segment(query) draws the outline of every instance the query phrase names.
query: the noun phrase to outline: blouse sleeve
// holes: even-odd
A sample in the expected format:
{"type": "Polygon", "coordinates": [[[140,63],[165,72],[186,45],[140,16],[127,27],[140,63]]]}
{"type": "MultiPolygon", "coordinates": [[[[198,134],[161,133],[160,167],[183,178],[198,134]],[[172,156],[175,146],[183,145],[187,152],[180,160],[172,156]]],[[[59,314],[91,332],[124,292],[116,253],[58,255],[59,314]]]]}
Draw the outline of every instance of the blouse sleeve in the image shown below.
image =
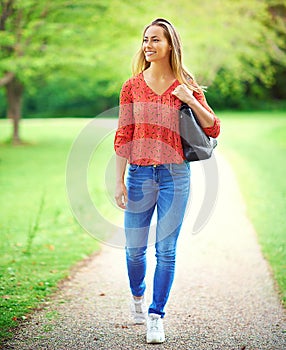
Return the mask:
{"type": "Polygon", "coordinates": [[[206,135],[213,138],[217,138],[219,136],[220,132],[220,121],[217,117],[214,112],[210,107],[207,102],[204,94],[201,90],[201,92],[195,92],[194,90],[194,96],[203,107],[211,113],[213,114],[214,118],[214,125],[210,127],[204,128],[203,129],[206,135]]]}
{"type": "Polygon", "coordinates": [[[132,102],[133,104],[132,91],[132,86],[130,80],[129,80],[123,84],[120,94],[120,102],[119,115],[118,128],[115,135],[114,143],[114,147],[116,154],[120,156],[128,159],[130,158],[131,144],[133,137],[134,126],[133,113],[132,102]]]}

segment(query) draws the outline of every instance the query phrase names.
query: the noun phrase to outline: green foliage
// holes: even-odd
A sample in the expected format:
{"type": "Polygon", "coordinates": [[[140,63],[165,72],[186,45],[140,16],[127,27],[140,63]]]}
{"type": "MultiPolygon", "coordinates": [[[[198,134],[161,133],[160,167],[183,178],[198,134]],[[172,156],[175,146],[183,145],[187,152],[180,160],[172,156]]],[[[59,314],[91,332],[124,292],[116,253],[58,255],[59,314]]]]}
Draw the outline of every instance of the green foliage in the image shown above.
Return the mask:
{"type": "Polygon", "coordinates": [[[69,275],[71,266],[85,258],[99,248],[98,243],[85,232],[74,220],[67,201],[65,183],[66,160],[72,143],[86,121],[58,120],[30,120],[23,123],[23,138],[28,139],[30,143],[16,148],[2,143],[10,133],[10,126],[7,120],[0,120],[1,133],[0,146],[0,189],[1,193],[0,232],[0,308],[0,337],[12,334],[9,330],[28,317],[30,312],[46,300],[47,296],[57,288],[58,281],[69,275]]]}
{"type": "MultiPolygon", "coordinates": [[[[6,4],[11,3],[11,10],[0,30],[0,80],[6,71],[13,71],[24,84],[26,92],[24,108],[25,114],[46,115],[50,113],[57,115],[67,109],[66,115],[93,115],[105,108],[114,106],[122,82],[130,76],[130,65],[132,57],[140,46],[142,29],[156,17],[165,17],[171,20],[181,34],[184,47],[185,63],[202,85],[209,85],[225,103],[231,98],[235,99],[233,105],[238,106],[241,99],[250,96],[263,100],[269,95],[269,88],[274,85],[283,89],[284,84],[279,82],[279,76],[286,71],[285,25],[286,5],[284,0],[242,0],[238,1],[226,0],[203,0],[199,2],[180,0],[166,0],[163,7],[161,2],[148,0],[142,2],[111,0],[107,2],[102,0],[59,0],[55,1],[35,0],[5,0],[1,3],[3,14],[6,4]],[[103,101],[102,106],[94,114],[94,100],[103,101]],[[49,103],[43,106],[42,99],[47,96],[49,103]],[[72,112],[73,107],[81,105],[72,112]]],[[[4,96],[0,94],[0,111],[3,118],[4,96]]],[[[219,106],[220,100],[213,95],[213,99],[219,106]]]]}
{"type": "Polygon", "coordinates": [[[51,115],[57,117],[93,117],[108,109],[117,105],[118,101],[118,93],[110,96],[105,96],[102,91],[104,87],[109,85],[109,82],[102,82],[96,83],[95,81],[93,87],[90,81],[89,88],[87,90],[85,84],[79,82],[75,79],[70,79],[66,78],[60,80],[55,78],[54,81],[47,85],[41,84],[38,81],[39,86],[38,90],[32,94],[26,94],[24,99],[23,110],[24,115],[28,115],[30,117],[50,117],[51,115]]]}
{"type": "Polygon", "coordinates": [[[222,71],[218,74],[213,83],[208,89],[206,95],[209,103],[216,111],[221,110],[233,109],[246,110],[285,110],[286,106],[286,92],[283,77],[286,73],[286,69],[280,73],[281,69],[277,66],[277,72],[274,78],[275,80],[275,85],[270,88],[265,87],[258,81],[253,84],[227,80],[231,78],[231,73],[229,72],[222,71]],[[224,85],[228,82],[227,88],[222,90],[216,89],[216,85],[224,85]]]}
{"type": "MultiPolygon", "coordinates": [[[[103,1],[83,0],[79,2],[74,0],[43,1],[43,0],[20,1],[15,0],[12,4],[11,11],[5,22],[5,27],[1,35],[1,54],[0,74],[6,71],[13,71],[24,84],[32,84],[34,78],[41,78],[47,81],[51,79],[65,77],[69,74],[76,76],[78,81],[86,79],[89,84],[91,76],[96,76],[97,81],[108,80],[116,68],[111,59],[113,52],[115,38],[123,24],[127,28],[131,28],[123,22],[121,14],[124,9],[117,1],[113,1],[112,6],[103,1]],[[111,31],[111,26],[117,30],[111,31]]],[[[119,54],[115,56],[119,64],[119,57],[123,56],[119,54]]]]}
{"type": "Polygon", "coordinates": [[[285,158],[286,146],[286,116],[285,112],[275,113],[256,113],[251,113],[240,114],[226,113],[222,114],[223,132],[220,144],[224,152],[234,166],[247,206],[247,212],[256,230],[261,247],[264,255],[270,263],[274,276],[279,286],[282,301],[286,306],[286,277],[285,273],[286,259],[286,238],[285,234],[286,228],[285,206],[286,192],[286,185],[284,177],[286,170],[285,158]]]}
{"type": "MultiPolygon", "coordinates": [[[[272,74],[270,61],[273,56],[275,56],[274,49],[277,45],[278,40],[275,36],[275,32],[268,30],[264,22],[268,20],[267,5],[265,1],[261,1],[255,0],[250,2],[246,0],[238,1],[216,0],[211,3],[211,12],[209,8],[210,3],[206,1],[201,2],[192,17],[192,27],[196,28],[196,34],[190,36],[192,41],[193,49],[191,52],[193,67],[200,80],[208,84],[212,82],[221,69],[231,72],[232,76],[227,80],[250,81],[255,77],[261,77],[261,81],[268,82],[272,74]]],[[[221,89],[228,87],[223,85],[218,87],[221,89]]]]}

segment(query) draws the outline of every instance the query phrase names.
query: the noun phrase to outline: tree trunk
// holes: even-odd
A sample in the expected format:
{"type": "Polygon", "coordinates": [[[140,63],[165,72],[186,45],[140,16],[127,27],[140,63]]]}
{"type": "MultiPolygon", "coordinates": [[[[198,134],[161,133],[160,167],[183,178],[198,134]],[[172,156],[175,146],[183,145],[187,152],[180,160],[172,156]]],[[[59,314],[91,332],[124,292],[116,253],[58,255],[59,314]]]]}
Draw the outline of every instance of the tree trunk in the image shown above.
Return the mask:
{"type": "Polygon", "coordinates": [[[22,100],[23,92],[23,86],[18,79],[14,77],[9,83],[5,85],[6,87],[7,101],[8,105],[7,110],[7,117],[12,120],[13,126],[13,131],[12,142],[15,144],[20,144],[21,140],[19,134],[19,125],[21,117],[22,100]]]}

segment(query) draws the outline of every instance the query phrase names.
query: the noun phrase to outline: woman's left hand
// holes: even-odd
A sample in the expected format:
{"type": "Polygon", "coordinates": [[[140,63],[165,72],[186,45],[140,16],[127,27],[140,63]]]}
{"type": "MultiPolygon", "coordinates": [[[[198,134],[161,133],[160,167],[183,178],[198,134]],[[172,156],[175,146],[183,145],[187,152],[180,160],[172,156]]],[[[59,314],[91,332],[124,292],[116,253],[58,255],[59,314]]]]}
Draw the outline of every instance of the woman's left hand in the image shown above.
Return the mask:
{"type": "Polygon", "coordinates": [[[192,105],[196,100],[194,96],[193,95],[193,91],[186,86],[185,84],[181,84],[176,87],[172,93],[174,95],[183,102],[187,104],[191,107],[192,105]]]}

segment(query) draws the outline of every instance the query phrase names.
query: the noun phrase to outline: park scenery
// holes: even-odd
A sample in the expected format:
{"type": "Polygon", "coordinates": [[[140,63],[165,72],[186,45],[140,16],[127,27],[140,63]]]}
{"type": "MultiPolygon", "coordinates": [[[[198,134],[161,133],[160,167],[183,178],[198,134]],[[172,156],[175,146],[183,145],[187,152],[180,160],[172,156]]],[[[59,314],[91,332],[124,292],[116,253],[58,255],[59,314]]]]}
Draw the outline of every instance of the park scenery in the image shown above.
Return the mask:
{"type": "Polygon", "coordinates": [[[143,28],[158,16],[171,21],[180,33],[184,49],[184,63],[202,86],[206,86],[206,98],[220,119],[222,129],[215,152],[227,160],[234,172],[246,207],[246,213],[255,230],[259,247],[268,264],[280,303],[285,309],[286,297],[286,160],[286,4],[284,0],[204,0],[198,1],[176,0],[155,1],[83,0],[1,0],[0,5],[0,235],[0,340],[13,339],[15,332],[55,294],[64,280],[71,279],[74,267],[100,253],[101,246],[105,243],[104,221],[120,227],[123,213],[115,206],[113,198],[114,162],[113,138],[115,133],[119,92],[123,82],[131,76],[131,59],[140,47],[143,28]],[[71,164],[72,152],[86,127],[90,126],[92,144],[82,181],[88,184],[89,193],[100,220],[90,215],[84,219],[93,225],[91,230],[78,219],[70,199],[69,175],[80,170],[76,163],[71,164]]]}

